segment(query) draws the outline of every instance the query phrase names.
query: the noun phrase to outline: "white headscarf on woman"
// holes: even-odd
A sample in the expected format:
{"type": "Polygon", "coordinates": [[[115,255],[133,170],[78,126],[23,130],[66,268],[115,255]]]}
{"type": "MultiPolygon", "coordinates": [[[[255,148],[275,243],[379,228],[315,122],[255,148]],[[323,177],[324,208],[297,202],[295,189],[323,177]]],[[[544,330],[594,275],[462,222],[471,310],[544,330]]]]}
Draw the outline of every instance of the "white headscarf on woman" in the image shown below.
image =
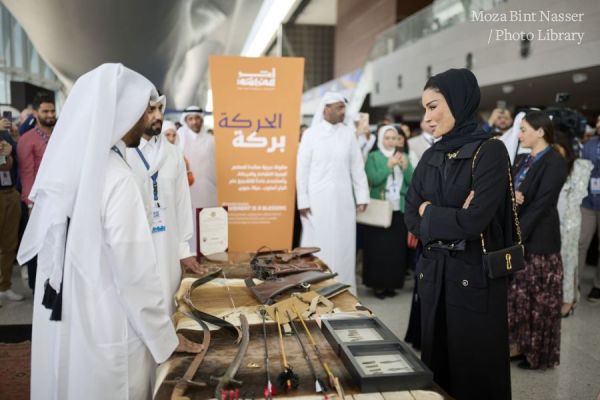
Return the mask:
{"type": "Polygon", "coordinates": [[[167,139],[166,134],[169,130],[173,130],[175,133],[175,141],[174,145],[178,146],[179,148],[180,144],[180,139],[176,126],[173,122],[168,120],[164,120],[162,126],[161,131],[161,135],[163,135],[168,142],[168,137],[167,139]]]}
{"type": "Polygon", "coordinates": [[[316,110],[310,127],[314,128],[324,120],[324,114],[323,116],[324,110],[326,105],[332,104],[340,102],[347,104],[347,100],[340,94],[335,92],[326,92],[319,104],[316,110]]]}
{"type": "Polygon", "coordinates": [[[385,125],[378,129],[377,143],[378,149],[388,158],[394,155],[395,151],[395,147],[390,150],[386,149],[384,146],[384,141],[385,133],[390,130],[394,131],[398,136],[399,134],[396,128],[392,125],[385,125]]]}
{"type": "Polygon", "coordinates": [[[18,254],[19,263],[24,264],[40,252],[44,244],[49,247],[46,254],[53,262],[46,262],[43,273],[49,277],[49,283],[58,293],[62,281],[63,261],[66,253],[82,276],[91,285],[104,285],[101,279],[100,254],[104,234],[101,221],[101,204],[106,172],[106,167],[111,149],[140,119],[151,101],[163,101],[152,83],[141,75],[119,64],[104,64],[81,76],[75,83],[65,103],[46,150],[30,195],[34,205],[18,254]],[[66,218],[71,218],[68,241],[65,245],[66,218]]]}

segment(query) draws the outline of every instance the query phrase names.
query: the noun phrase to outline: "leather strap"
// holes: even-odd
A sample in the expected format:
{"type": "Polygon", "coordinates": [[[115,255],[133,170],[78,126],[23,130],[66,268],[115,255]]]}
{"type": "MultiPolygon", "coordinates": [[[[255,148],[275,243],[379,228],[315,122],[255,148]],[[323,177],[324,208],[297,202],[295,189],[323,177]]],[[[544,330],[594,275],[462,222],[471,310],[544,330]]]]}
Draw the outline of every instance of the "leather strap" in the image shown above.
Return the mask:
{"type": "Polygon", "coordinates": [[[256,286],[252,278],[247,278],[245,281],[246,285],[252,292],[257,299],[263,304],[272,304],[274,297],[288,290],[298,286],[305,286],[311,283],[315,283],[335,277],[338,273],[328,273],[317,271],[308,271],[279,278],[275,280],[265,282],[256,286]]]}
{"type": "Polygon", "coordinates": [[[219,268],[209,273],[194,281],[183,297],[184,302],[189,305],[192,310],[194,315],[200,319],[211,324],[224,328],[234,334],[237,338],[236,343],[240,342],[242,338],[242,332],[238,327],[223,319],[201,311],[191,300],[191,294],[195,288],[214,279],[222,273],[222,269],[219,268]]]}

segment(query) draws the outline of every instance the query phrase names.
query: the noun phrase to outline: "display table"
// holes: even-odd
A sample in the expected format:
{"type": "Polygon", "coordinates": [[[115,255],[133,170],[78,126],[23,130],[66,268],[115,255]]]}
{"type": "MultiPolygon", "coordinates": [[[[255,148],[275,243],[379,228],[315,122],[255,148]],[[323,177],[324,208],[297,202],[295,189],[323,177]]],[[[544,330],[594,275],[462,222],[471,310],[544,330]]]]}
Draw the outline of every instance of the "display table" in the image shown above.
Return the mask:
{"type": "MultiPolygon", "coordinates": [[[[202,266],[222,268],[225,277],[216,278],[190,291],[193,305],[203,312],[226,320],[240,327],[240,315],[244,314],[248,320],[250,338],[247,351],[234,378],[242,382],[239,393],[241,399],[264,399],[263,391],[266,383],[265,352],[262,318],[258,311],[260,304],[245,285],[244,280],[252,275],[249,254],[230,254],[208,259],[202,258],[202,266]]],[[[326,381],[326,376],[320,361],[324,360],[338,379],[347,399],[384,399],[388,400],[443,399],[440,391],[409,391],[362,394],[341,360],[323,334],[319,325],[320,317],[307,321],[307,325],[321,353],[322,360],[318,359],[314,352],[308,351],[318,377],[326,381]]],[[[238,338],[232,331],[209,324],[211,332],[208,350],[193,380],[205,383],[205,387],[197,386],[188,388],[185,395],[192,399],[214,399],[216,382],[210,378],[222,376],[234,359],[240,346],[234,342],[238,338]]],[[[315,382],[296,337],[283,336],[288,363],[299,378],[299,385],[297,389],[288,393],[277,392],[277,398],[314,399],[323,399],[324,395],[315,393],[315,382]]],[[[183,376],[194,358],[194,354],[176,353],[159,368],[155,398],[161,400],[172,400],[174,382],[183,376]]],[[[198,276],[184,275],[180,288],[176,295],[178,302],[178,311],[173,317],[177,332],[194,342],[202,343],[203,333],[197,322],[182,313],[189,312],[186,304],[182,304],[182,297],[198,276]]],[[[278,375],[283,371],[277,324],[268,317],[266,326],[271,380],[276,385],[278,375]]],[[[327,314],[328,319],[337,315],[351,316],[372,315],[351,293],[345,291],[329,299],[334,305],[333,313],[327,314]]],[[[329,286],[336,282],[331,279],[311,285],[311,290],[329,286]]],[[[328,393],[328,398],[340,398],[331,389],[328,393]]],[[[300,330],[300,337],[309,348],[306,338],[300,330]]]]}

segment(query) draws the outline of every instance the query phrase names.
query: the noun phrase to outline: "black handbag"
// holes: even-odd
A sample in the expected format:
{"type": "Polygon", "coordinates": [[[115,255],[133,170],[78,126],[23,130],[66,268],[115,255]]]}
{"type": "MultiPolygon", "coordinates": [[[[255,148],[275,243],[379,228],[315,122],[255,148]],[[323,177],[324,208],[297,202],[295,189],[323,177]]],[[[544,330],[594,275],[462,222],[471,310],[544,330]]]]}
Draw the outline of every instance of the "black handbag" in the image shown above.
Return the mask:
{"type": "MultiPolygon", "coordinates": [[[[483,252],[482,259],[483,266],[490,279],[504,278],[523,269],[524,265],[524,247],[522,244],[521,231],[517,212],[510,165],[510,161],[508,161],[508,166],[507,171],[512,204],[513,218],[513,222],[518,239],[517,243],[505,248],[487,252],[483,233],[480,234],[483,252]]],[[[472,161],[472,180],[474,180],[474,170],[476,158],[481,148],[485,143],[483,142],[476,151],[472,161]]],[[[488,139],[491,140],[498,140],[496,139],[488,139]]]]}

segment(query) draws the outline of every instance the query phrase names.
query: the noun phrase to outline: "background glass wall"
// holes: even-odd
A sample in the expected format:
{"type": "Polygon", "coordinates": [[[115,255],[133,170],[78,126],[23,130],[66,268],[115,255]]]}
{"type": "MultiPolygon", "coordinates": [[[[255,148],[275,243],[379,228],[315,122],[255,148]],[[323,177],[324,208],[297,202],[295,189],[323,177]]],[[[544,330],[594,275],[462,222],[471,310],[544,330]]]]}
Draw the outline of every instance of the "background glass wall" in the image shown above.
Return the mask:
{"type": "Polygon", "coordinates": [[[41,58],[22,28],[12,16],[8,10],[0,2],[0,104],[11,104],[10,81],[25,82],[48,89],[55,92],[57,103],[62,98],[61,91],[63,86],[57,77],[48,66],[41,58]]]}

